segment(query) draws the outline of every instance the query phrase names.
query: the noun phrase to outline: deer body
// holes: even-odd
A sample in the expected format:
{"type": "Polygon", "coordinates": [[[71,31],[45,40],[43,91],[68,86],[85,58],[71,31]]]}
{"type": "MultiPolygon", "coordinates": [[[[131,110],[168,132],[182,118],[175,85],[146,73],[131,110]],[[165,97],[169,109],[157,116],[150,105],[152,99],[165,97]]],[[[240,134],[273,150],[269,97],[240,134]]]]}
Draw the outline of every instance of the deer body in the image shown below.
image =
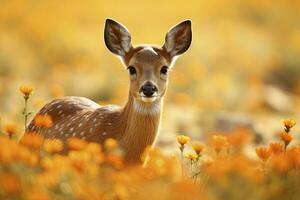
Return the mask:
{"type": "MultiPolygon", "coordinates": [[[[185,21],[174,27],[167,33],[165,43],[163,47],[145,46],[138,46],[134,48],[131,44],[131,36],[125,27],[115,21],[108,19],[105,26],[104,36],[106,45],[111,52],[120,56],[130,75],[130,88],[127,102],[124,107],[110,106],[101,106],[86,98],[82,97],[65,97],[54,100],[43,107],[36,115],[50,115],[53,120],[53,127],[43,131],[32,122],[28,126],[26,132],[34,132],[41,133],[46,138],[55,139],[59,139],[65,142],[71,137],[77,137],[92,142],[96,142],[101,144],[108,138],[113,138],[118,141],[125,154],[125,161],[132,163],[140,162],[141,155],[147,146],[152,146],[156,138],[159,126],[164,95],[167,87],[167,82],[168,70],[171,66],[174,57],[181,54],[187,50],[191,42],[191,26],[190,21],[185,21]]],[[[69,151],[66,146],[65,152],[69,151]]]]}

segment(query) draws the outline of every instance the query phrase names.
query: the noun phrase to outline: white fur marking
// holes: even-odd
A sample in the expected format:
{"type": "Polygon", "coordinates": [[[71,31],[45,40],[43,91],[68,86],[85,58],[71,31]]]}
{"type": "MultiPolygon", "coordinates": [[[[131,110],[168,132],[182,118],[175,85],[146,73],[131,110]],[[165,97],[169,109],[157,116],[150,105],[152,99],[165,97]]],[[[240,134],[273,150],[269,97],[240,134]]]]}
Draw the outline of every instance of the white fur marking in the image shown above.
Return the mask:
{"type": "Polygon", "coordinates": [[[156,101],[152,103],[144,103],[137,100],[134,100],[133,106],[135,111],[141,114],[147,115],[148,114],[152,115],[157,114],[160,112],[161,108],[161,101],[156,101]]]}

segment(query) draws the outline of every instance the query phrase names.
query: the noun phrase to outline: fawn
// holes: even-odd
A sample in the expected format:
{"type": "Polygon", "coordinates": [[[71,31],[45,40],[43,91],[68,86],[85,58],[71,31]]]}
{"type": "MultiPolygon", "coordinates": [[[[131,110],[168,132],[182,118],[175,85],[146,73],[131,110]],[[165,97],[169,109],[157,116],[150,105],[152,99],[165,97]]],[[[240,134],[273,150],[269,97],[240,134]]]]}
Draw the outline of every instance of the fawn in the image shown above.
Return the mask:
{"type": "MultiPolygon", "coordinates": [[[[174,62],[176,57],[183,53],[189,48],[192,38],[191,21],[187,20],[182,22],[170,29],[166,35],[164,45],[160,47],[149,45],[132,46],[130,33],[124,26],[111,19],[106,19],[104,33],[104,40],[107,47],[110,51],[120,57],[129,72],[130,86],[128,100],[124,107],[110,106],[101,106],[94,102],[84,97],[64,97],[54,100],[43,107],[36,115],[51,115],[53,122],[53,127],[43,131],[34,124],[34,119],[28,126],[26,132],[35,132],[41,134],[45,138],[62,140],[65,145],[68,138],[75,137],[91,142],[96,142],[102,144],[108,138],[112,138],[118,141],[124,153],[124,161],[131,163],[140,163],[140,157],[147,146],[152,146],[155,142],[159,126],[163,101],[164,96],[167,88],[168,78],[168,72],[174,62]]],[[[65,147],[65,154],[69,150],[65,147]]]]}

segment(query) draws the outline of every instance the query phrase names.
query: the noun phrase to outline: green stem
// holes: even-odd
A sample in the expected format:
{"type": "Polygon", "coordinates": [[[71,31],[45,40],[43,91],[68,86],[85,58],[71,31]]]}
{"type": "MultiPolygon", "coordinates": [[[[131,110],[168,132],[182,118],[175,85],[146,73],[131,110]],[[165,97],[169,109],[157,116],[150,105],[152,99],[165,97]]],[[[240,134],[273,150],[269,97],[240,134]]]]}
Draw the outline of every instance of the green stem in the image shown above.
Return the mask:
{"type": "Polygon", "coordinates": [[[24,132],[26,132],[27,125],[28,119],[28,118],[31,113],[28,113],[28,102],[29,96],[24,96],[25,103],[23,112],[24,118],[24,132]]]}
{"type": "Polygon", "coordinates": [[[190,172],[192,178],[193,172],[193,161],[191,159],[190,164],[190,172]]]}
{"type": "Polygon", "coordinates": [[[184,170],[183,157],[183,149],[179,149],[181,150],[181,167],[182,181],[184,178],[184,170]]]}
{"type": "Polygon", "coordinates": [[[24,113],[25,118],[24,123],[24,133],[26,131],[27,125],[27,117],[28,119],[27,110],[27,104],[28,100],[29,99],[25,98],[25,102],[24,113]]]}

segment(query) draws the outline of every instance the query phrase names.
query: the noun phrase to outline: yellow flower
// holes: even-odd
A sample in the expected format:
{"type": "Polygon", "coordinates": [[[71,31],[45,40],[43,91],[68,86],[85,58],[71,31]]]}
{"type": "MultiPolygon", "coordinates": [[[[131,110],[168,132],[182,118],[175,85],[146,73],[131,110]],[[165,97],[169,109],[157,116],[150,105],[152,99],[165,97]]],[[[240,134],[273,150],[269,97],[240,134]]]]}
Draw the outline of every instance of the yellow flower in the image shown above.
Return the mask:
{"type": "Polygon", "coordinates": [[[269,146],[273,154],[279,154],[284,152],[284,149],[282,144],[277,142],[275,143],[271,143],[269,146]]]}
{"type": "Polygon", "coordinates": [[[34,118],[34,122],[36,126],[43,128],[49,128],[53,126],[53,122],[51,116],[49,115],[38,115],[34,118]]]}
{"type": "Polygon", "coordinates": [[[190,140],[191,139],[187,136],[183,135],[178,135],[176,138],[178,143],[182,146],[183,146],[189,142],[190,140]]]}
{"type": "Polygon", "coordinates": [[[203,152],[204,148],[205,148],[203,144],[199,142],[194,142],[192,145],[193,150],[195,151],[198,156],[203,152]]]}
{"type": "Polygon", "coordinates": [[[283,142],[284,142],[286,146],[291,142],[293,138],[292,135],[286,132],[282,132],[281,134],[280,132],[280,137],[283,142]]]}
{"type": "Polygon", "coordinates": [[[270,148],[264,147],[259,147],[255,149],[256,151],[256,153],[260,159],[264,162],[266,162],[269,158],[270,157],[272,152],[270,148]]]}
{"type": "Polygon", "coordinates": [[[289,129],[290,129],[296,125],[296,121],[292,119],[282,119],[281,121],[284,126],[285,126],[285,129],[288,133],[289,129]]]}
{"type": "Polygon", "coordinates": [[[18,89],[24,94],[24,96],[28,98],[32,93],[33,92],[33,88],[29,86],[22,86],[18,89]]]}
{"type": "Polygon", "coordinates": [[[17,128],[15,124],[9,124],[5,125],[5,130],[9,137],[11,138],[13,134],[14,135],[17,131],[17,128]]]}
{"type": "Polygon", "coordinates": [[[185,157],[187,159],[191,161],[195,161],[198,157],[198,155],[197,154],[193,152],[190,152],[186,154],[185,157]]]}
{"type": "Polygon", "coordinates": [[[115,139],[111,138],[109,138],[105,140],[105,144],[104,145],[107,150],[112,150],[116,148],[117,146],[118,148],[118,143],[115,139]]]}
{"type": "Polygon", "coordinates": [[[211,143],[215,151],[218,153],[224,148],[228,147],[229,145],[228,141],[226,136],[222,135],[214,135],[212,138],[211,143]]]}

